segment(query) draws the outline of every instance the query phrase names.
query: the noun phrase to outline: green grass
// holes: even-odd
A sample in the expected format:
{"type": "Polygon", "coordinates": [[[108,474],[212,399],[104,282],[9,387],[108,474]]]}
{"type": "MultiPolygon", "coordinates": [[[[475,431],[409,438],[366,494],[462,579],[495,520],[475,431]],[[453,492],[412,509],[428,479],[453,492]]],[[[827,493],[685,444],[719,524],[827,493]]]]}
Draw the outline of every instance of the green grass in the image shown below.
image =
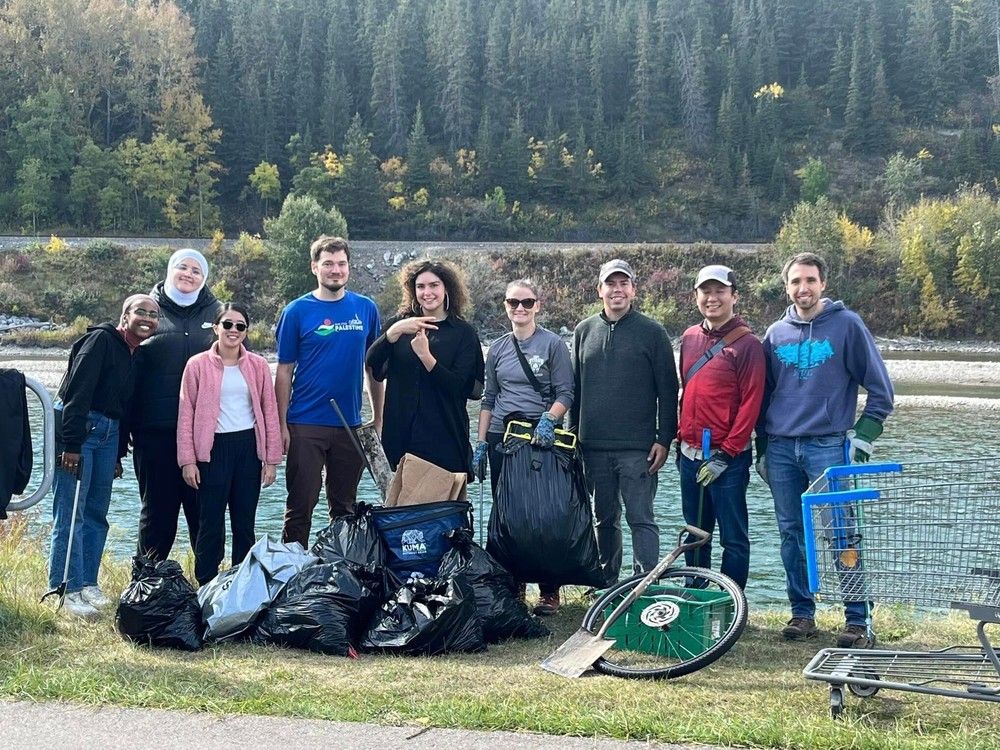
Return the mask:
{"type": "MultiPolygon", "coordinates": [[[[431,726],[534,731],[545,733],[782,748],[998,748],[996,704],[887,691],[865,701],[850,696],[843,721],[831,721],[825,684],[804,681],[800,671],[820,645],[832,642],[837,620],[831,615],[820,620],[825,632],[818,641],[805,644],[785,643],[777,633],[784,613],[757,612],[736,648],[714,666],[673,682],[626,681],[597,675],[571,681],[543,672],[537,663],[579,626],[585,606],[573,602],[548,623],[556,630],[550,639],[493,646],[486,654],[419,658],[400,658],[365,655],[355,661],[269,647],[226,645],[191,654],[135,647],[116,634],[111,613],[93,625],[75,621],[37,602],[45,581],[44,539],[29,536],[24,523],[7,521],[0,531],[0,697],[35,701],[62,700],[83,704],[187,709],[222,714],[255,714],[431,726]]],[[[882,640],[900,648],[922,648],[974,642],[973,623],[958,616],[919,618],[903,609],[883,609],[876,622],[882,640]]],[[[102,585],[115,594],[127,583],[128,565],[106,561],[102,585]]]]}

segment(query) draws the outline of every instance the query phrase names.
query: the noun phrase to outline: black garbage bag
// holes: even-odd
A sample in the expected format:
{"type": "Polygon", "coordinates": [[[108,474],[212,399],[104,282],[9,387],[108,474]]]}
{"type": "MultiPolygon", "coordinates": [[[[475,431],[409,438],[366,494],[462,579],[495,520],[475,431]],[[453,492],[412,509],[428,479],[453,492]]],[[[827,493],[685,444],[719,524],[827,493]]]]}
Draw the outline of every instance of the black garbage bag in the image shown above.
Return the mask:
{"type": "Polygon", "coordinates": [[[192,651],[201,650],[203,643],[203,626],[200,608],[195,590],[184,576],[181,566],[173,560],[155,562],[144,556],[132,557],[132,581],[121,594],[116,614],[116,627],[123,637],[138,644],[192,651]]]}
{"type": "MultiPolygon", "coordinates": [[[[370,589],[376,600],[374,604],[375,609],[396,590],[401,582],[387,567],[388,551],[372,517],[372,506],[359,501],[354,512],[336,518],[327,527],[320,531],[310,551],[325,563],[345,561],[352,572],[370,589]]],[[[365,614],[371,615],[373,611],[370,607],[365,614]]]]}
{"type": "Polygon", "coordinates": [[[385,567],[387,558],[385,546],[372,518],[370,505],[359,501],[354,512],[339,517],[333,520],[329,526],[320,531],[310,552],[326,563],[344,560],[362,567],[372,564],[385,567]]]}
{"type": "Polygon", "coordinates": [[[442,559],[439,576],[445,578],[461,574],[470,582],[474,593],[476,606],[486,643],[495,643],[514,638],[536,638],[548,636],[551,632],[540,620],[529,613],[526,605],[518,598],[517,587],[511,575],[487,552],[474,542],[471,531],[458,528],[447,535],[453,547],[442,559]]]}
{"type": "Polygon", "coordinates": [[[369,630],[362,643],[362,649],[408,655],[434,655],[449,652],[480,652],[486,649],[481,625],[476,611],[475,598],[471,584],[460,574],[446,579],[414,579],[399,588],[395,594],[373,618],[369,630]]]}
{"type": "Polygon", "coordinates": [[[600,587],[607,583],[599,557],[592,510],[581,458],[572,450],[560,448],[540,449],[523,440],[511,439],[500,448],[506,454],[489,522],[487,550],[517,581],[534,582],[557,586],[569,584],[600,587]]]}
{"type": "Polygon", "coordinates": [[[344,560],[305,568],[292,578],[268,609],[257,626],[253,641],[309,650],[330,655],[351,656],[355,654],[353,647],[359,627],[359,616],[363,608],[370,613],[374,604],[372,591],[360,582],[344,560]]]}

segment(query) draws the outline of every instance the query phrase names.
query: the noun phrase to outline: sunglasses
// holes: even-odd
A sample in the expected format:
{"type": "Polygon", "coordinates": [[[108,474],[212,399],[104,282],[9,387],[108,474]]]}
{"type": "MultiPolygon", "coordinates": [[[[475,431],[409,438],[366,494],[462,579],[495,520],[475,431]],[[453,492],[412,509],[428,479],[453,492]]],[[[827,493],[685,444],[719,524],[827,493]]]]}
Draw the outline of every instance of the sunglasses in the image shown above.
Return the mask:
{"type": "Polygon", "coordinates": [[[235,327],[237,331],[241,332],[245,332],[248,328],[247,324],[243,322],[235,322],[231,320],[225,320],[220,322],[221,327],[226,330],[230,330],[235,327]]]}
{"type": "Polygon", "coordinates": [[[518,299],[514,298],[507,298],[505,301],[508,306],[512,309],[516,309],[519,305],[526,310],[529,310],[533,308],[537,300],[533,298],[518,299]]]}

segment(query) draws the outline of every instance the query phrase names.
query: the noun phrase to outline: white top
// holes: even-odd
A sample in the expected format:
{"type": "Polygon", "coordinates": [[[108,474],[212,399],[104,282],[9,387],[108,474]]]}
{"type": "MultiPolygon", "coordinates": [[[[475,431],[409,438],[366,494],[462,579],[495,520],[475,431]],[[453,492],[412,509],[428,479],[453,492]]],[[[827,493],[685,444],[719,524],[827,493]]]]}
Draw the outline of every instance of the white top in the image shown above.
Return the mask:
{"type": "Polygon", "coordinates": [[[226,365],[224,369],[221,389],[220,408],[216,429],[216,433],[226,433],[253,429],[255,422],[249,388],[237,365],[226,365]]]}

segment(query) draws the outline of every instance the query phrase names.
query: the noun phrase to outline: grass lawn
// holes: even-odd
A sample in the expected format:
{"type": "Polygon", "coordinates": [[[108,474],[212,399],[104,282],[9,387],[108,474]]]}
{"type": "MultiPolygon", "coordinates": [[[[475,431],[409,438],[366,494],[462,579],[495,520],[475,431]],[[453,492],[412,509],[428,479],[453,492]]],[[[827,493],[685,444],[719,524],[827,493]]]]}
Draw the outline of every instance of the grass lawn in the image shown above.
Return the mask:
{"type": "MultiPolygon", "coordinates": [[[[17,519],[0,523],[0,697],[38,701],[63,700],[80,704],[167,708],[431,726],[534,731],[543,733],[782,748],[1000,748],[996,726],[1000,714],[997,704],[886,691],[864,701],[849,695],[843,720],[830,720],[826,685],[803,680],[801,670],[820,645],[831,644],[839,622],[832,614],[821,619],[821,639],[807,644],[785,643],[777,632],[785,617],[784,612],[753,612],[746,632],[734,649],[712,667],[672,682],[631,681],[595,675],[571,681],[544,672],[537,664],[579,626],[585,607],[582,601],[572,602],[547,623],[555,630],[552,638],[493,646],[485,654],[423,658],[401,658],[365,655],[355,661],[269,647],[225,645],[190,654],[131,646],[116,634],[112,613],[92,625],[54,614],[52,604],[37,604],[45,585],[45,541],[28,535],[17,519]]],[[[876,624],[881,641],[893,648],[923,648],[975,642],[973,623],[959,615],[919,617],[905,610],[880,610],[876,624]]],[[[113,594],[127,584],[128,564],[106,563],[102,585],[113,594]]]]}

